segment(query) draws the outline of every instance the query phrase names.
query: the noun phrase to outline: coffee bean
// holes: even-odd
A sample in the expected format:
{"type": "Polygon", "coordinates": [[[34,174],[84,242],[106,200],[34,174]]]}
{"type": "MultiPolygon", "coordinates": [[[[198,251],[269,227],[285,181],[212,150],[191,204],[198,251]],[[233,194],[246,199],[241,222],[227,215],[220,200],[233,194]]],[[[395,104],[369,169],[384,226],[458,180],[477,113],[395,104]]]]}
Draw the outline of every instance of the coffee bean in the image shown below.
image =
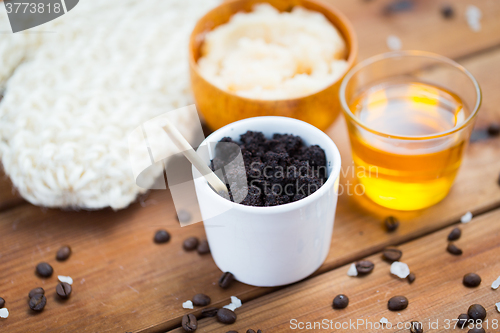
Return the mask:
{"type": "Polygon", "coordinates": [[[44,277],[50,277],[53,273],[53,269],[49,264],[45,262],[40,262],[36,267],[36,272],[39,276],[44,277]]]}
{"type": "Polygon", "coordinates": [[[399,223],[398,219],[393,216],[388,216],[384,221],[385,226],[388,232],[393,232],[398,228],[400,223],[399,223]]]}
{"type": "Polygon", "coordinates": [[[467,287],[476,287],[480,285],[481,281],[481,277],[478,275],[474,273],[469,273],[463,276],[463,284],[467,287]]]}
{"type": "Polygon", "coordinates": [[[186,314],[188,315],[184,315],[182,319],[182,328],[183,328],[185,332],[192,332],[196,331],[198,325],[196,317],[192,314],[186,314]]]}
{"type": "Polygon", "coordinates": [[[208,308],[202,309],[201,314],[202,317],[213,317],[217,315],[218,310],[219,309],[214,307],[210,307],[208,308]]]}
{"type": "Polygon", "coordinates": [[[342,294],[339,294],[334,298],[332,306],[335,309],[343,309],[347,307],[349,303],[349,300],[347,296],[342,294]]]}
{"type": "Polygon", "coordinates": [[[451,254],[456,255],[462,255],[463,251],[452,243],[449,243],[447,247],[447,251],[451,254]]]}
{"type": "Polygon", "coordinates": [[[383,252],[383,259],[391,263],[395,261],[399,261],[399,260],[402,256],[402,251],[398,249],[394,248],[385,248],[383,252]]]}
{"type": "Polygon", "coordinates": [[[411,323],[410,332],[413,333],[423,333],[423,327],[422,323],[416,321],[412,321],[411,323]]]}
{"type": "Polygon", "coordinates": [[[181,223],[186,223],[190,221],[191,219],[191,215],[190,213],[182,209],[177,212],[177,220],[181,223]]]}
{"type": "Polygon", "coordinates": [[[29,298],[30,299],[36,295],[38,294],[43,295],[45,294],[45,292],[43,288],[39,287],[37,288],[35,288],[30,291],[28,296],[29,298]]]}
{"type": "Polygon", "coordinates": [[[388,309],[392,311],[398,311],[406,309],[409,303],[407,298],[403,296],[393,296],[388,302],[388,309]]]}
{"type": "Polygon", "coordinates": [[[474,320],[475,321],[480,320],[484,320],[485,319],[487,314],[485,309],[482,305],[478,304],[474,304],[470,306],[468,310],[468,314],[469,318],[474,320]]]}
{"type": "Polygon", "coordinates": [[[159,230],[155,233],[154,240],[155,243],[160,244],[168,242],[170,239],[170,235],[166,230],[160,229],[162,230],[159,230]]]}
{"type": "Polygon", "coordinates": [[[468,333],[486,333],[486,330],[485,332],[484,328],[475,327],[473,328],[468,330],[468,333]]]}
{"type": "Polygon", "coordinates": [[[44,308],[46,304],[46,298],[44,295],[40,294],[36,294],[30,299],[29,303],[29,307],[34,311],[42,311],[44,308]]]}
{"type": "Polygon", "coordinates": [[[198,238],[194,237],[190,237],[185,240],[184,239],[183,246],[184,250],[189,251],[195,250],[198,246],[199,242],[198,238]]]}
{"type": "Polygon", "coordinates": [[[408,282],[411,284],[415,281],[416,277],[414,273],[410,273],[407,277],[408,282]]]}
{"type": "Polygon", "coordinates": [[[204,294],[196,294],[192,299],[193,304],[196,306],[204,306],[209,305],[211,301],[210,297],[204,294]]]}
{"type": "Polygon", "coordinates": [[[71,254],[71,248],[68,246],[63,246],[57,251],[56,258],[59,261],[64,261],[68,259],[71,254]]]}
{"type": "Polygon", "coordinates": [[[493,137],[500,135],[500,124],[496,123],[493,123],[488,126],[487,131],[490,136],[493,137]]]}
{"type": "Polygon", "coordinates": [[[56,292],[59,297],[63,299],[68,299],[72,291],[72,286],[65,282],[60,282],[56,287],[56,292]]]}
{"type": "Polygon", "coordinates": [[[239,333],[237,331],[231,330],[232,331],[228,331],[225,333],[239,333]]]}
{"type": "Polygon", "coordinates": [[[461,314],[458,316],[458,320],[457,325],[459,328],[463,328],[467,325],[469,320],[469,316],[466,314],[461,314]]]}
{"type": "Polygon", "coordinates": [[[219,286],[224,289],[228,288],[234,279],[234,278],[233,274],[229,272],[226,272],[222,274],[218,282],[219,286]]]}
{"type": "Polygon", "coordinates": [[[248,333],[256,333],[253,329],[249,329],[245,332],[248,333]]]}
{"type": "Polygon", "coordinates": [[[222,308],[218,310],[217,315],[217,320],[222,323],[227,324],[231,324],[235,322],[237,318],[236,314],[232,311],[228,309],[224,308],[222,308]]]}
{"type": "Polygon", "coordinates": [[[365,260],[361,261],[360,261],[355,264],[357,272],[362,275],[364,274],[368,274],[372,272],[374,268],[374,264],[371,261],[365,260]]]}
{"type": "Polygon", "coordinates": [[[5,300],[1,297],[0,298],[0,308],[4,308],[5,304],[5,300]]]}
{"type": "Polygon", "coordinates": [[[448,238],[449,241],[453,241],[458,240],[461,236],[461,229],[459,228],[455,228],[449,233],[448,238]]]}
{"type": "Polygon", "coordinates": [[[453,7],[450,6],[450,5],[446,5],[441,8],[441,13],[443,17],[448,19],[453,17],[454,16],[454,12],[453,7]]]}
{"type": "Polygon", "coordinates": [[[202,240],[199,244],[197,248],[197,252],[201,255],[207,254],[211,252],[210,251],[209,244],[207,240],[202,240]]]}

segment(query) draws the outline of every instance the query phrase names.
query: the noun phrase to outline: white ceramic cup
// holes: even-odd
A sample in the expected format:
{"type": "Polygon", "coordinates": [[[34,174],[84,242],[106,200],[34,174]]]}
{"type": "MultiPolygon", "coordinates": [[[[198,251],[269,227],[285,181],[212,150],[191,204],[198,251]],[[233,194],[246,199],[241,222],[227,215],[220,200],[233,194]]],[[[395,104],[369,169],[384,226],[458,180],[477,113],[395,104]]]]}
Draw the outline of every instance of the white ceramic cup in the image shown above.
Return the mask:
{"type": "MultiPolygon", "coordinates": [[[[254,117],[235,122],[219,129],[206,138],[202,145],[219,142],[222,138],[227,136],[238,142],[239,136],[249,130],[262,132],[268,139],[275,133],[296,135],[301,137],[307,146],[318,144],[326,153],[328,178],[321,188],[309,196],[298,201],[278,206],[264,207],[245,206],[225,199],[216,194],[197,170],[193,168],[193,173],[196,192],[212,256],[217,266],[224,272],[231,272],[238,281],[255,286],[277,286],[289,284],[307,277],[320,267],[329,252],[337,202],[341,159],[340,154],[335,144],[324,132],[303,121],[284,117],[254,117]]],[[[213,156],[213,152],[209,151],[204,158],[208,165],[213,156]]]]}

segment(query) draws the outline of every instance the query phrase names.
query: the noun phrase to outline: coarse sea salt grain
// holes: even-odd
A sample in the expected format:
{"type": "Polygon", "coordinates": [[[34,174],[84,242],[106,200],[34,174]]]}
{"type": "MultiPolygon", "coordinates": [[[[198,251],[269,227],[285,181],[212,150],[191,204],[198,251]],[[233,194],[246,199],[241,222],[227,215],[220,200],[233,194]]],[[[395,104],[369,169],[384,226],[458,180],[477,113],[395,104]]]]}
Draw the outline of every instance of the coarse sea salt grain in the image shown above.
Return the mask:
{"type": "Polygon", "coordinates": [[[491,288],[495,290],[499,288],[500,286],[500,276],[492,283],[491,288]]]}
{"type": "Polygon", "coordinates": [[[495,304],[496,306],[497,311],[500,312],[500,302],[499,302],[495,304]]]}
{"type": "Polygon", "coordinates": [[[0,311],[0,318],[8,318],[9,314],[9,312],[7,308],[1,308],[0,311]]]}
{"type": "Polygon", "coordinates": [[[410,270],[407,264],[405,263],[400,262],[396,261],[391,264],[390,271],[393,274],[401,278],[405,278],[410,274],[410,270]]]}
{"type": "Polygon", "coordinates": [[[472,31],[477,32],[481,31],[481,23],[480,21],[482,17],[482,11],[477,7],[473,5],[468,5],[466,11],[465,15],[466,15],[467,22],[472,31]]]}
{"type": "Polygon", "coordinates": [[[380,323],[383,324],[388,324],[389,322],[387,318],[383,317],[380,319],[380,323]]]}
{"type": "Polygon", "coordinates": [[[58,280],[61,282],[65,282],[71,285],[73,284],[73,279],[71,277],[67,276],[58,275],[58,280]]]}
{"type": "Polygon", "coordinates": [[[222,307],[228,309],[232,311],[233,311],[237,308],[235,304],[231,303],[225,306],[222,307]]]}
{"type": "Polygon", "coordinates": [[[386,42],[389,49],[395,51],[400,50],[402,47],[402,43],[399,37],[398,37],[394,35],[390,35],[389,37],[388,35],[386,42]]]}
{"type": "Polygon", "coordinates": [[[182,304],[182,307],[185,309],[193,309],[193,304],[191,300],[188,300],[182,304]]]}
{"type": "Polygon", "coordinates": [[[348,272],[347,273],[348,276],[352,276],[353,277],[358,275],[357,268],[356,270],[356,265],[353,263],[349,268],[348,272]]]}
{"type": "Polygon", "coordinates": [[[473,216],[471,212],[468,212],[462,216],[460,220],[461,220],[461,223],[467,223],[471,221],[473,216]]]}
{"type": "Polygon", "coordinates": [[[238,308],[242,306],[242,303],[240,299],[235,296],[231,296],[231,304],[233,304],[238,308]]]}

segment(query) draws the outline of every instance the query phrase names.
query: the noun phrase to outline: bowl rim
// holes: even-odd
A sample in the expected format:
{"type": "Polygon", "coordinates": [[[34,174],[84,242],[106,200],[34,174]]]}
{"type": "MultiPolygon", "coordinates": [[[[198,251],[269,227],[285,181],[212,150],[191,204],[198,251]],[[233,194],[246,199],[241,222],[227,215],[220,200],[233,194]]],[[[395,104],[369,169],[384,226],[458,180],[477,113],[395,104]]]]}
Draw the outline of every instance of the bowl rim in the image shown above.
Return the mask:
{"type": "MultiPolygon", "coordinates": [[[[342,74],[335,81],[318,91],[298,97],[282,99],[264,99],[244,97],[222,89],[209,81],[200,73],[197,61],[194,58],[194,47],[196,38],[201,34],[195,35],[195,28],[208,16],[226,7],[238,2],[246,2],[251,0],[228,0],[213,8],[198,19],[190,35],[189,42],[189,63],[190,69],[196,73],[196,75],[217,90],[233,97],[239,98],[244,101],[263,103],[268,103],[298,101],[321,93],[342,81],[346,74],[351,70],[355,63],[358,55],[358,40],[354,28],[349,20],[340,10],[326,2],[319,0],[301,0],[301,1],[310,3],[323,8],[331,13],[341,21],[347,33],[346,37],[340,28],[332,22],[328,20],[341,34],[344,39],[348,51],[347,64],[346,68],[342,74]],[[351,42],[347,43],[348,39],[351,42]]],[[[266,0],[258,0],[262,3],[270,3],[266,0]]],[[[237,13],[236,11],[233,15],[237,13]]]]}
{"type": "MultiPolygon", "coordinates": [[[[205,146],[207,143],[219,141],[215,137],[223,137],[222,133],[228,133],[234,125],[244,126],[242,124],[248,122],[250,127],[254,123],[267,120],[281,122],[286,129],[286,122],[292,123],[296,123],[298,127],[303,128],[303,132],[293,134],[300,136],[305,132],[313,132],[315,136],[319,138],[322,143],[321,149],[332,152],[331,160],[333,164],[327,180],[318,190],[306,197],[297,201],[275,206],[248,206],[225,199],[217,194],[208,185],[208,183],[193,166],[192,171],[195,184],[201,185],[196,187],[198,196],[198,188],[203,191],[201,195],[211,195],[217,204],[241,211],[256,214],[276,214],[289,212],[303,207],[318,199],[323,195],[340,180],[340,174],[342,161],[340,153],[337,146],[334,142],[327,134],[316,127],[306,122],[294,118],[278,116],[261,116],[243,119],[232,123],[218,129],[211,134],[201,143],[199,147],[205,146]]],[[[252,130],[249,127],[245,130],[252,130]]]]}

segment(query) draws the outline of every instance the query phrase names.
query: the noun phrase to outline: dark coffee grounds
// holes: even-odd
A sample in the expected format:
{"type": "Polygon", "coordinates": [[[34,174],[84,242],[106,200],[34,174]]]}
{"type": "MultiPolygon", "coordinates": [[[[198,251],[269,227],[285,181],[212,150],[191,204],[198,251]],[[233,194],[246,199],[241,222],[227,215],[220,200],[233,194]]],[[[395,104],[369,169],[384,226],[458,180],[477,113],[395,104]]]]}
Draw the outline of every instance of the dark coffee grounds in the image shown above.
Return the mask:
{"type": "MultiPolygon", "coordinates": [[[[234,168],[225,173],[226,179],[241,179],[246,176],[248,193],[240,203],[249,206],[275,206],[297,201],[309,196],[320,188],[327,180],[326,158],[324,150],[317,145],[306,147],[300,137],[288,134],[274,134],[271,139],[266,138],[262,132],[249,131],[240,136],[240,142],[235,142],[229,137],[224,138],[219,142],[234,143],[240,147],[244,163],[245,171],[241,168],[234,168]]],[[[228,145],[218,145],[215,150],[215,157],[211,162],[211,167],[214,171],[220,169],[236,158],[239,152],[236,146],[232,149],[228,149],[228,145]]],[[[231,186],[234,193],[229,192],[231,199],[244,196],[236,192],[245,190],[239,189],[234,191],[235,186],[231,186]]]]}

